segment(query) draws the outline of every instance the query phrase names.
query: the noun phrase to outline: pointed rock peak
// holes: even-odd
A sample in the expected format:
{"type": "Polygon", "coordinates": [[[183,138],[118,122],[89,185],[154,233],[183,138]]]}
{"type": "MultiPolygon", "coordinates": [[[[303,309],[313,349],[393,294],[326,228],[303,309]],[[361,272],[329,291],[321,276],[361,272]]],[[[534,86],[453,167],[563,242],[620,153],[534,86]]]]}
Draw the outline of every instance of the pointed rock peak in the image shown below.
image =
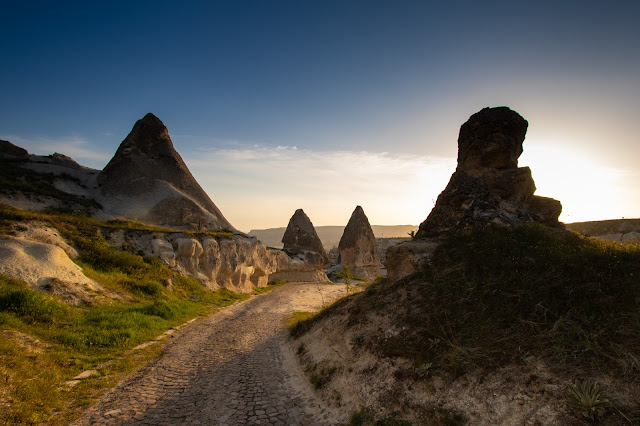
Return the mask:
{"type": "Polygon", "coordinates": [[[352,214],[339,243],[339,257],[338,262],[342,265],[348,267],[354,275],[363,277],[366,279],[374,278],[379,275],[379,271],[380,259],[374,234],[367,218],[361,206],[357,206],[352,214]]]}
{"type": "Polygon", "coordinates": [[[171,140],[169,136],[168,130],[162,121],[152,113],[147,113],[144,117],[136,122],[133,128],[121,145],[120,149],[135,148],[144,153],[153,153],[156,151],[164,151],[163,154],[170,155],[175,151],[171,140]]]}
{"type": "Polygon", "coordinates": [[[339,245],[340,248],[356,245],[358,240],[361,236],[365,236],[368,239],[375,241],[375,237],[367,217],[364,212],[363,208],[361,206],[357,206],[353,212],[341,238],[339,245]]]}
{"type": "Polygon", "coordinates": [[[195,179],[179,154],[174,148],[167,129],[159,118],[149,112],[146,116],[137,121],[128,135],[120,145],[114,156],[97,178],[101,186],[101,194],[106,197],[116,197],[112,203],[114,213],[128,218],[133,215],[135,219],[163,226],[189,226],[193,228],[215,230],[230,230],[234,229],[195,179]],[[122,207],[121,197],[134,197],[137,205],[129,208],[122,207]]]}
{"type": "Polygon", "coordinates": [[[315,251],[326,257],[325,251],[314,227],[311,221],[302,209],[298,209],[291,218],[282,240],[285,250],[292,252],[303,250],[308,250],[315,251]]]}

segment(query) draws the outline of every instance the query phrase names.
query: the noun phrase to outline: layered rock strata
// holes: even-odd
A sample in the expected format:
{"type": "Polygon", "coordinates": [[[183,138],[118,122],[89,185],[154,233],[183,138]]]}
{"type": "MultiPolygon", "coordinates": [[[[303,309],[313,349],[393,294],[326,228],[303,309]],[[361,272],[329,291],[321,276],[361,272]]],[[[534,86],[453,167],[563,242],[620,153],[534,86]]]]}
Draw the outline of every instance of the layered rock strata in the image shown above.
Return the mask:
{"type": "Polygon", "coordinates": [[[354,275],[364,278],[368,280],[376,278],[380,273],[380,260],[375,237],[368,220],[361,206],[357,206],[349,220],[338,246],[339,252],[338,263],[343,267],[348,267],[354,275]]]}
{"type": "Polygon", "coordinates": [[[283,251],[288,258],[286,263],[282,257],[277,272],[269,279],[284,281],[319,282],[328,282],[329,280],[324,271],[325,267],[329,265],[329,259],[311,221],[302,209],[298,209],[291,218],[282,239],[283,251]]]}
{"type": "Polygon", "coordinates": [[[522,153],[528,122],[517,113],[506,107],[485,108],[473,115],[461,127],[458,140],[458,165],[447,186],[439,196],[435,206],[425,221],[420,225],[415,240],[395,246],[388,251],[386,265],[389,278],[394,280],[420,269],[430,257],[437,244],[438,238],[451,232],[487,226],[513,227],[525,223],[540,223],[553,227],[564,227],[558,220],[562,207],[558,200],[533,195],[536,189],[529,167],[518,167],[518,159],[522,153]]]}
{"type": "Polygon", "coordinates": [[[197,182],[174,147],[166,127],[155,115],[148,113],[145,117],[137,121],[132,130],[119,147],[113,158],[100,173],[97,178],[100,185],[99,200],[109,215],[118,216],[151,224],[176,228],[188,228],[202,230],[235,230],[221,212],[197,182]]]}

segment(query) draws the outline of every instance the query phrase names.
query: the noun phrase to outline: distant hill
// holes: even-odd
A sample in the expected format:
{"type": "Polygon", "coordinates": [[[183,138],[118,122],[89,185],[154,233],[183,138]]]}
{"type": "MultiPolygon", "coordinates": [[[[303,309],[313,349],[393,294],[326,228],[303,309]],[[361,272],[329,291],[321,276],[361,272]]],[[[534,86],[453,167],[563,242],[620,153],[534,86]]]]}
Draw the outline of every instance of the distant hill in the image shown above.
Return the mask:
{"type": "Polygon", "coordinates": [[[640,219],[616,219],[614,220],[609,220],[581,222],[566,224],[566,227],[571,230],[589,236],[598,237],[604,239],[616,241],[623,241],[640,240],[640,219]]]}
{"type": "MultiPolygon", "coordinates": [[[[390,238],[407,237],[411,231],[417,231],[418,225],[396,225],[392,226],[376,225],[372,225],[372,229],[376,238],[390,238]]],[[[324,247],[327,251],[338,245],[344,230],[344,226],[317,226],[315,229],[324,247]]],[[[279,228],[272,228],[260,230],[251,230],[248,235],[256,237],[268,246],[272,247],[281,248],[282,244],[281,240],[287,227],[281,227],[279,228]]]]}

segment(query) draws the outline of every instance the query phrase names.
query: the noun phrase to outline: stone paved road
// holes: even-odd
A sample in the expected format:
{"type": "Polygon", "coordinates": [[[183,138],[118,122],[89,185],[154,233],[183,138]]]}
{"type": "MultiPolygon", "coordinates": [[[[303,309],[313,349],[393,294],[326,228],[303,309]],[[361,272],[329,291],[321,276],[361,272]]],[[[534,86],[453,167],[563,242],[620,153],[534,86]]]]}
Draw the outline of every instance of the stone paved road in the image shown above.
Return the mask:
{"type": "Polygon", "coordinates": [[[333,284],[287,284],[195,322],[176,333],[157,360],[123,381],[85,413],[77,424],[154,424],[217,425],[329,425],[339,423],[340,414],[326,408],[314,394],[287,343],[284,321],[294,311],[307,311],[314,310],[344,294],[344,286],[333,284]]]}

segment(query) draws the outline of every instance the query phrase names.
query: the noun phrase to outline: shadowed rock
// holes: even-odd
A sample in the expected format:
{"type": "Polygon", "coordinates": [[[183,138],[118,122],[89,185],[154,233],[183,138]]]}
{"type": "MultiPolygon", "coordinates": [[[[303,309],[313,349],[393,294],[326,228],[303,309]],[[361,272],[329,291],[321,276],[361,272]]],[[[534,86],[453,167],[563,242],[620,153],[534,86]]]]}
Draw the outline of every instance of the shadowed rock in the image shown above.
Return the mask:
{"type": "Polygon", "coordinates": [[[440,237],[451,232],[488,226],[512,227],[525,223],[540,223],[553,227],[564,227],[558,220],[562,207],[558,200],[533,195],[536,189],[529,167],[518,167],[518,159],[523,151],[523,143],[529,122],[507,107],[483,108],[473,115],[461,127],[458,140],[458,165],[447,186],[439,196],[435,206],[425,221],[421,224],[414,240],[391,247],[388,251],[386,265],[390,279],[395,280],[419,270],[430,260],[440,237]]]}
{"type": "Polygon", "coordinates": [[[558,221],[562,207],[559,201],[533,195],[536,189],[529,167],[518,168],[518,159],[523,151],[523,144],[528,124],[519,114],[506,107],[486,108],[475,114],[461,127],[458,142],[458,166],[445,190],[438,197],[436,205],[425,221],[420,225],[417,238],[434,237],[451,231],[494,224],[501,226],[512,226],[527,222],[537,222],[556,227],[562,226],[558,221]]]}
{"type": "Polygon", "coordinates": [[[137,121],[130,133],[121,144],[113,158],[98,176],[103,204],[112,209],[109,213],[164,226],[217,230],[234,230],[213,202],[196,181],[179,154],[175,150],[167,130],[162,121],[149,112],[145,117],[137,121]]]}
{"type": "Polygon", "coordinates": [[[279,258],[278,272],[269,277],[273,280],[290,281],[321,282],[325,282],[329,281],[323,269],[330,263],[327,255],[311,221],[302,209],[298,209],[291,218],[282,240],[284,252],[288,255],[288,259],[279,258]]]}
{"type": "Polygon", "coordinates": [[[282,240],[284,247],[284,251],[291,255],[298,255],[307,252],[313,252],[318,254],[316,262],[310,262],[324,266],[328,266],[329,260],[327,255],[311,221],[302,209],[298,209],[291,218],[282,240]]]}
{"type": "Polygon", "coordinates": [[[20,158],[25,159],[29,157],[28,151],[11,143],[10,141],[0,140],[0,157],[16,158],[20,158]]]}
{"type": "Polygon", "coordinates": [[[357,206],[352,215],[345,229],[339,244],[339,257],[338,261],[340,265],[348,267],[354,275],[362,277],[366,279],[372,279],[376,277],[380,274],[380,259],[377,248],[375,237],[368,220],[361,206],[357,206]]]}

